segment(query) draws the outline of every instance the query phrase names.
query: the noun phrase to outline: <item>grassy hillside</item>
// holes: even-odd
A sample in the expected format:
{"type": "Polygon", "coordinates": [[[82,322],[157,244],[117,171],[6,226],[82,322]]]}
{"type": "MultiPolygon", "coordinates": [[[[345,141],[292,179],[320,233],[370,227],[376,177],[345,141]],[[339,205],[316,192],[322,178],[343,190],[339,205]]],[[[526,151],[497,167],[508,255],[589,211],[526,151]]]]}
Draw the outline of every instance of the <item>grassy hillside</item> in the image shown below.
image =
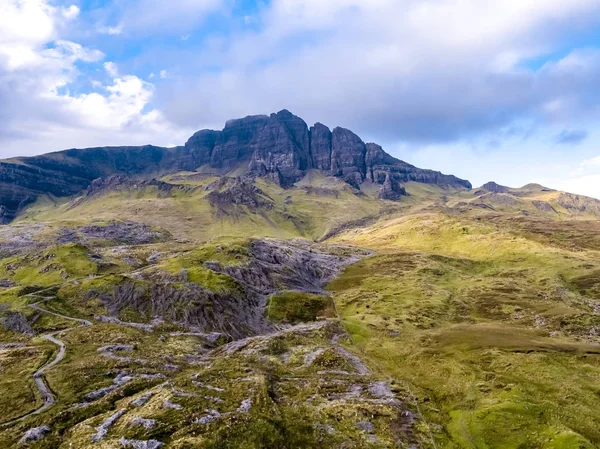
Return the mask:
{"type": "Polygon", "coordinates": [[[521,220],[458,217],[454,215],[426,214],[398,218],[339,236],[335,241],[378,250],[377,255],[351,267],[329,286],[354,342],[366,357],[385,374],[412,385],[441,447],[494,448],[591,448],[600,444],[600,413],[597,407],[600,389],[600,254],[597,246],[600,227],[597,221],[576,225],[566,222],[564,226],[538,220],[530,224],[521,220]]]}
{"type": "Polygon", "coordinates": [[[55,331],[68,348],[66,358],[44,375],[57,400],[53,409],[0,431],[0,447],[15,447],[26,430],[49,422],[51,434],[31,447],[123,447],[121,440],[158,440],[173,448],[410,448],[592,448],[600,446],[600,213],[597,200],[530,185],[516,190],[493,185],[467,191],[411,182],[405,185],[408,195],[397,202],[378,200],[379,185],[362,184],[361,191],[315,171],[287,190],[264,179],[252,181],[204,173],[181,172],[148,182],[117,178],[95,185],[79,197],[61,201],[45,196],[24,211],[15,224],[0,228],[0,351],[1,421],[20,416],[43,403],[31,376],[57,354],[57,345],[41,337],[55,331]],[[101,443],[92,441],[99,427],[119,412],[101,443]],[[67,317],[91,320],[91,326],[79,327],[67,317]],[[154,398],[139,407],[133,402],[146,396],[154,398]],[[42,300],[46,313],[30,306],[42,300]]]}
{"type": "Polygon", "coordinates": [[[253,184],[262,193],[248,193],[235,204],[226,195],[222,201],[210,197],[213,193],[227,194],[235,182],[234,178],[225,178],[221,184],[215,176],[195,173],[180,173],[166,177],[162,181],[174,187],[170,192],[164,192],[153,186],[130,186],[110,189],[93,196],[60,202],[44,197],[30,207],[18,218],[17,223],[47,222],[70,220],[86,221],[95,220],[128,220],[141,221],[167,230],[179,237],[199,239],[208,239],[224,235],[235,236],[266,236],[287,238],[299,236],[314,239],[319,238],[328,231],[350,221],[402,209],[406,205],[381,200],[359,192],[339,180],[315,172],[310,174],[294,188],[283,189],[273,183],[259,179],[253,184]],[[259,201],[258,207],[253,201],[259,201]]]}

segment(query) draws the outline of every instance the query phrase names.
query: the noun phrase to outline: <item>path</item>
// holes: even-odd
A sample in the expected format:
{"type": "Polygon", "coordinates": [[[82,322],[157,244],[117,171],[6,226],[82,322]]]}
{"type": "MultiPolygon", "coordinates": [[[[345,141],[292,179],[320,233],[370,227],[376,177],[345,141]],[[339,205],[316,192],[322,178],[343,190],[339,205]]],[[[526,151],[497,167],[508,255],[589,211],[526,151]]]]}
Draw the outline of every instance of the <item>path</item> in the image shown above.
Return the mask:
{"type": "MultiPolygon", "coordinates": [[[[52,406],[55,402],[56,398],[47,383],[43,375],[46,371],[59,363],[64,359],[66,352],[66,346],[64,342],[55,337],[60,334],[67,332],[82,326],[92,326],[91,322],[87,320],[70,317],[54,312],[45,309],[39,306],[40,303],[47,302],[55,297],[52,296],[48,297],[43,297],[42,300],[34,304],[28,305],[34,310],[56,316],[68,320],[80,323],[80,326],[68,329],[41,335],[40,337],[51,342],[59,347],[59,350],[55,357],[46,363],[33,374],[33,379],[43,401],[43,404],[38,408],[16,419],[0,424],[1,427],[12,425],[34,415],[40,414],[52,406]]],[[[25,296],[32,297],[39,297],[39,291],[25,296]]]]}

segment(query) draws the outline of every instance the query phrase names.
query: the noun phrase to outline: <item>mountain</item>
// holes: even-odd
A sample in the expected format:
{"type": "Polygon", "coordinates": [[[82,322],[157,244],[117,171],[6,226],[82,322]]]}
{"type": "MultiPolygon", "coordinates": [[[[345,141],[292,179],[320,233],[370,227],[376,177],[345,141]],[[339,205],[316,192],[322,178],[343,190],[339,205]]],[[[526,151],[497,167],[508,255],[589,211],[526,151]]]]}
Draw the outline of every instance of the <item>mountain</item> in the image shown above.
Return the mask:
{"type": "Polygon", "coordinates": [[[410,181],[471,189],[471,184],[467,181],[434,171],[420,169],[392,157],[375,143],[365,143],[355,134],[344,128],[330,129],[319,123],[309,128],[303,120],[284,109],[277,114],[253,116],[228,121],[222,131],[203,130],[196,133],[183,146],[170,148],[152,146],[73,149],[32,157],[15,158],[0,162],[0,223],[10,222],[16,214],[43,194],[61,197],[74,195],[84,190],[96,179],[117,175],[140,178],[158,177],[169,173],[197,170],[222,175],[233,173],[268,178],[282,187],[289,187],[304,177],[309,170],[315,169],[344,181],[357,189],[366,183],[379,185],[379,198],[395,200],[406,194],[402,184],[410,181]]]}

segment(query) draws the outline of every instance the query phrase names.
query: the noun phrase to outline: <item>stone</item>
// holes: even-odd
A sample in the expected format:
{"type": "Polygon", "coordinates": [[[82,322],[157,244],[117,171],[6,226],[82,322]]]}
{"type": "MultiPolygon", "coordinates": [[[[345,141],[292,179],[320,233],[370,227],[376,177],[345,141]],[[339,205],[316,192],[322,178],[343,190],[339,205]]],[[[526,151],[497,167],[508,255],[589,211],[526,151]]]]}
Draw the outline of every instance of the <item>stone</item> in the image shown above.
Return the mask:
{"type": "Polygon", "coordinates": [[[142,427],[149,430],[154,428],[156,425],[156,420],[152,419],[147,419],[140,417],[135,417],[131,420],[130,425],[134,427],[142,427]]]}
{"type": "Polygon", "coordinates": [[[26,317],[22,313],[18,312],[10,311],[6,311],[0,318],[0,325],[7,331],[29,335],[33,335],[34,333],[32,328],[26,317]]]}
{"type": "MultiPolygon", "coordinates": [[[[355,134],[349,130],[338,127],[332,131],[332,144],[331,171],[334,176],[342,177],[342,179],[348,179],[348,175],[358,172],[361,182],[366,176],[366,146],[362,140],[355,134]]],[[[353,177],[350,179],[357,179],[353,177]]]]}
{"type": "Polygon", "coordinates": [[[329,172],[331,169],[332,145],[332,131],[326,126],[318,122],[310,128],[310,150],[312,158],[312,166],[317,169],[329,172]]]}
{"type": "Polygon", "coordinates": [[[43,426],[32,428],[27,431],[20,440],[20,444],[28,444],[33,443],[39,441],[45,437],[51,430],[49,426],[43,425],[43,426]]]}
{"type": "Polygon", "coordinates": [[[375,431],[375,427],[371,422],[365,421],[360,421],[355,424],[358,429],[364,432],[368,433],[372,433],[375,431]]]}
{"type": "Polygon", "coordinates": [[[165,444],[156,440],[139,440],[127,439],[123,436],[120,440],[120,443],[123,448],[132,449],[161,449],[165,444]]]}

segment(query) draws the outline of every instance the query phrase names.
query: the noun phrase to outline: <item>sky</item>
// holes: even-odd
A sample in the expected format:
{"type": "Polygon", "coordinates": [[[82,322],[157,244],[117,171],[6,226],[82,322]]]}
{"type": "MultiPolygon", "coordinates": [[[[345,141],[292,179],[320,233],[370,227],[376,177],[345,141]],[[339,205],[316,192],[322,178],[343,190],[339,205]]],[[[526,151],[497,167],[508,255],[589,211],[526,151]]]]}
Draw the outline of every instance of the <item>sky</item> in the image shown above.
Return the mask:
{"type": "Polygon", "coordinates": [[[68,148],[115,145],[182,145],[194,131],[205,128],[221,129],[227,119],[288,109],[311,124],[318,122],[349,128],[366,140],[379,143],[392,155],[420,167],[450,173],[480,185],[490,180],[515,187],[534,182],[558,189],[600,198],[600,0],[156,0],[0,0],[0,158],[39,154],[68,148]]]}

